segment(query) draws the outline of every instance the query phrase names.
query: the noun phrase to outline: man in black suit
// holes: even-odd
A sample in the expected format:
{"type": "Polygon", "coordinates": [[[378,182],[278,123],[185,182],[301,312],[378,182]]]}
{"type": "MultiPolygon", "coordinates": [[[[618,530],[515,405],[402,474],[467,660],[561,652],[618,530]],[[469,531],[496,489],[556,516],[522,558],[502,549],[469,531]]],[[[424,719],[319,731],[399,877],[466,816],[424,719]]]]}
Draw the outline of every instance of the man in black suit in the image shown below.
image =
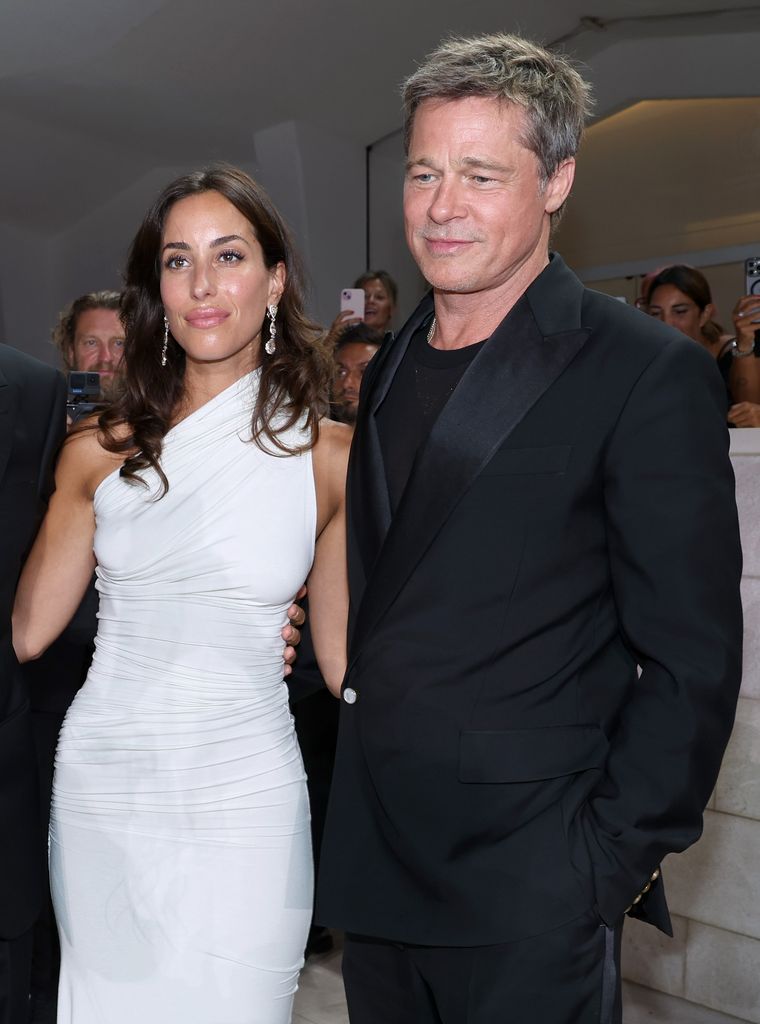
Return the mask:
{"type": "Polygon", "coordinates": [[[393,343],[385,344],[365,375],[349,478],[349,559],[352,617],[336,764],[322,856],[318,918],[347,931],[344,974],[352,1024],[608,1024],[620,1021],[619,940],[626,911],[669,930],[659,862],[695,841],[731,728],[740,678],[740,551],[725,419],[725,394],[713,360],[696,344],[632,308],[586,289],[548,246],[551,225],[569,194],[589,89],[567,60],[512,35],[446,42],[426,60],[405,86],[408,161],[403,200],[408,244],[432,289],[393,343]]]}
{"type": "Polygon", "coordinates": [[[65,431],[66,413],[66,390],[62,374],[4,344],[0,344],[0,1024],[21,1024],[27,1020],[33,923],[42,901],[45,866],[39,806],[36,764],[27,694],[12,647],[11,616],[14,593],[24,555],[28,551],[52,489],[52,463],[65,431]]]}

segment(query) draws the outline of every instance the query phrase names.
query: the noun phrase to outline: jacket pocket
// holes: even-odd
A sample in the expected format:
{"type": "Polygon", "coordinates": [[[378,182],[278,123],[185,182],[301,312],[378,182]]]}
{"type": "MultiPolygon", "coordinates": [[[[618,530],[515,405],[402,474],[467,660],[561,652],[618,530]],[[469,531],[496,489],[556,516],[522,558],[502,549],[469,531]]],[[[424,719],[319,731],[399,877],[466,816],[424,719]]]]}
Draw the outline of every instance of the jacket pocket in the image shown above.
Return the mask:
{"type": "Polygon", "coordinates": [[[459,782],[472,784],[525,783],[562,777],[603,766],[608,750],[608,742],[601,728],[595,724],[578,724],[537,728],[506,730],[464,731],[460,734],[458,772],[459,782]]]}

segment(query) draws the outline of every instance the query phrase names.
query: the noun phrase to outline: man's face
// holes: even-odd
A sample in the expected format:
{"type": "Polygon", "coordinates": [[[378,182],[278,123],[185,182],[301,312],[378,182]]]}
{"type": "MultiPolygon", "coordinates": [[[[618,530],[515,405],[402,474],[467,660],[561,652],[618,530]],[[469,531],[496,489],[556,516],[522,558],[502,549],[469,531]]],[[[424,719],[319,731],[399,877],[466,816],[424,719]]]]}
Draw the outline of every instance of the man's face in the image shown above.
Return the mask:
{"type": "Polygon", "coordinates": [[[415,112],[404,189],[404,212],[407,243],[426,280],[438,291],[460,293],[485,292],[500,288],[522,272],[532,279],[546,263],[551,214],[560,207],[572,184],[574,162],[568,159],[542,189],[539,160],[521,141],[525,134],[526,114],[516,105],[486,97],[466,97],[458,100],[432,99],[423,101],[415,112]]]}
{"type": "Polygon", "coordinates": [[[124,346],[124,332],[117,310],[99,308],[85,310],[77,317],[72,355],[72,369],[80,371],[95,371],[101,374],[101,391],[107,395],[111,390],[123,356],[124,346]]]}
{"type": "Polygon", "coordinates": [[[333,414],[344,423],[355,423],[357,416],[361,381],[368,364],[378,350],[378,346],[362,342],[348,342],[339,348],[335,355],[337,373],[333,387],[333,414]]]}

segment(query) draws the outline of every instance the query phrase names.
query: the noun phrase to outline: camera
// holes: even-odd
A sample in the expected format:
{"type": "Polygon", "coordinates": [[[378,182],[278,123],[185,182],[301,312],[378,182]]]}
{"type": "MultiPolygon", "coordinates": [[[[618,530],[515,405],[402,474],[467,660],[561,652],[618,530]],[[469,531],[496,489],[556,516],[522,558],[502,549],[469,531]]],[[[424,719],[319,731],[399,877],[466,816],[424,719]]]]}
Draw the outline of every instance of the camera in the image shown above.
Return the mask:
{"type": "Polygon", "coordinates": [[[104,404],[100,401],[101,393],[100,376],[99,372],[83,371],[71,371],[68,376],[67,415],[72,425],[80,419],[102,408],[104,404]]]}
{"type": "Polygon", "coordinates": [[[745,260],[745,295],[760,295],[760,257],[750,257],[745,260]]]}

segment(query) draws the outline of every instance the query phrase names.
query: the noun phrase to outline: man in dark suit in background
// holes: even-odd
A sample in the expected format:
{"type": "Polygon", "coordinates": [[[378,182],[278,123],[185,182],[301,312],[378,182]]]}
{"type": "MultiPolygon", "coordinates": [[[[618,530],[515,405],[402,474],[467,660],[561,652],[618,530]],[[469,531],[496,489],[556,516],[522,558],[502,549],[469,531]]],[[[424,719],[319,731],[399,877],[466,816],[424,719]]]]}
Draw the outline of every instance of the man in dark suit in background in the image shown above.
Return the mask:
{"type": "Polygon", "coordinates": [[[365,375],[348,483],[351,633],[334,778],[322,855],[318,920],[347,930],[344,975],[352,1024],[609,1024],[620,1021],[619,940],[626,911],[670,929],[659,862],[696,841],[733,720],[741,673],[740,549],[721,380],[709,355],[676,332],[609,297],[588,291],[549,247],[550,230],[571,189],[576,152],[589,102],[587,86],[567,60],[512,35],[446,42],[405,83],[408,164],[403,196],[407,241],[432,289],[394,342],[384,345],[365,375]]]}
{"type": "Polygon", "coordinates": [[[66,390],[62,374],[6,345],[0,343],[0,1024],[27,1024],[33,922],[42,902],[45,867],[35,755],[27,694],[12,647],[11,616],[14,593],[24,557],[31,544],[53,486],[52,473],[54,459],[66,428],[66,390]]]}

